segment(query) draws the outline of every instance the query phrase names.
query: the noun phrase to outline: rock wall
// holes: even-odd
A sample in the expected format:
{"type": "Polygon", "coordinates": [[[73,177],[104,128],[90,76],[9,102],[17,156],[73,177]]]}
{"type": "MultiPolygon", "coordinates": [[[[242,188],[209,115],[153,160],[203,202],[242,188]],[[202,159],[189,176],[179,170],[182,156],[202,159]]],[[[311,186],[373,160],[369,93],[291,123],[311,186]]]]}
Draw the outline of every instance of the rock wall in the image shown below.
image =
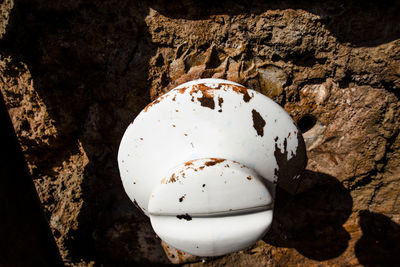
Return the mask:
{"type": "Polygon", "coordinates": [[[119,142],[126,127],[149,102],[179,84],[192,79],[210,77],[224,78],[246,85],[274,99],[290,113],[303,131],[309,160],[299,191],[295,196],[278,189],[275,216],[272,228],[265,238],[246,250],[192,265],[221,266],[225,265],[320,266],[385,265],[399,262],[400,217],[400,25],[398,18],[400,7],[399,1],[382,1],[375,3],[360,1],[271,1],[263,4],[258,1],[153,1],[7,0],[0,3],[0,78],[1,90],[45,211],[65,263],[72,266],[103,265],[125,265],[137,263],[170,264],[146,217],[133,206],[122,188],[116,158],[119,142]]]}

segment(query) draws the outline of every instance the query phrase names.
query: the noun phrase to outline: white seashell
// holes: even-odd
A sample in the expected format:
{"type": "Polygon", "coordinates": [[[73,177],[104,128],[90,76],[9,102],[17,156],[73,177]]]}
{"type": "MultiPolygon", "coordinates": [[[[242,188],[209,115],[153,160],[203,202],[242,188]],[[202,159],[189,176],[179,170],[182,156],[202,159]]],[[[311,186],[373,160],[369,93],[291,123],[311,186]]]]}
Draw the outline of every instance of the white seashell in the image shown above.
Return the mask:
{"type": "Polygon", "coordinates": [[[276,182],[290,190],[296,182],[296,178],[306,163],[304,142],[290,116],[277,104],[260,93],[243,87],[235,83],[219,79],[202,79],[181,85],[155,100],[140,113],[126,131],[121,141],[118,156],[118,160],[122,181],[127,194],[150,218],[154,229],[163,240],[176,248],[195,255],[204,256],[214,256],[236,251],[254,243],[264,235],[272,221],[272,206],[276,182]]]}

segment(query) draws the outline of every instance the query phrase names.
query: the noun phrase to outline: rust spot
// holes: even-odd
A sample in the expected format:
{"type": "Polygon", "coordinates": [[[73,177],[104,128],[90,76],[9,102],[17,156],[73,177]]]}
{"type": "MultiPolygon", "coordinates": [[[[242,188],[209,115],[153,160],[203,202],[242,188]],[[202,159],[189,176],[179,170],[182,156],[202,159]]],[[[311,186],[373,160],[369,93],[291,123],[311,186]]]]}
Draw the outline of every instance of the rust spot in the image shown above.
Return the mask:
{"type": "Polygon", "coordinates": [[[219,97],[218,98],[218,104],[220,108],[218,111],[218,112],[222,112],[222,108],[223,98],[219,97]]]}
{"type": "Polygon", "coordinates": [[[215,104],[214,99],[203,95],[202,97],[197,98],[198,100],[201,104],[201,106],[211,108],[209,109],[213,109],[215,108],[215,104]]]}
{"type": "Polygon", "coordinates": [[[189,161],[187,162],[185,162],[184,165],[187,166],[193,165],[193,162],[189,161]]]}
{"type": "Polygon", "coordinates": [[[191,97],[192,95],[191,101],[194,102],[194,96],[193,94],[201,90],[202,96],[197,98],[198,101],[200,102],[201,106],[211,108],[209,109],[214,109],[215,107],[215,103],[213,98],[214,96],[213,92],[214,88],[212,88],[208,87],[203,84],[198,84],[200,85],[196,85],[192,86],[192,88],[190,92],[191,97]]]}
{"type": "Polygon", "coordinates": [[[258,135],[263,136],[264,132],[264,127],[266,124],[265,120],[264,120],[260,114],[260,113],[253,109],[252,112],[253,123],[253,127],[254,127],[258,135]]]}
{"type": "Polygon", "coordinates": [[[275,169],[275,174],[278,180],[277,182],[279,186],[292,194],[296,192],[300,181],[300,179],[295,179],[296,175],[297,175],[305,168],[307,161],[305,146],[304,141],[300,133],[297,134],[298,145],[294,156],[288,160],[287,158],[288,154],[287,147],[287,138],[284,139],[283,144],[283,149],[280,149],[275,142],[275,149],[274,154],[276,161],[278,165],[278,169],[275,169]]]}
{"type": "Polygon", "coordinates": [[[174,173],[173,173],[170,178],[168,182],[169,183],[171,183],[176,182],[177,178],[174,173]]]}
{"type": "Polygon", "coordinates": [[[161,184],[166,184],[166,178],[164,178],[161,180],[161,184]]]}
{"type": "Polygon", "coordinates": [[[204,169],[205,166],[202,166],[198,168],[201,170],[204,169]]]}
{"type": "Polygon", "coordinates": [[[192,142],[190,143],[192,147],[193,149],[194,147],[194,146],[192,142]]]}
{"type": "Polygon", "coordinates": [[[159,98],[155,100],[149,104],[144,108],[144,112],[147,112],[149,108],[158,103],[164,98],[160,97],[159,98]]]}
{"type": "Polygon", "coordinates": [[[184,135],[187,136],[189,135],[185,133],[184,135]]]}
{"type": "Polygon", "coordinates": [[[275,142],[277,142],[279,138],[278,137],[277,135],[274,139],[275,142]]]}
{"type": "Polygon", "coordinates": [[[140,140],[143,140],[143,138],[140,138],[140,140]]]}
{"type": "Polygon", "coordinates": [[[251,99],[250,95],[246,92],[243,96],[243,99],[246,103],[250,101],[251,99]]]}
{"type": "Polygon", "coordinates": [[[221,108],[222,108],[223,98],[219,97],[218,98],[218,104],[220,107],[221,108]]]}
{"type": "Polygon", "coordinates": [[[248,180],[252,180],[252,177],[250,176],[247,177],[248,180]]]}
{"type": "Polygon", "coordinates": [[[136,184],[136,182],[133,182],[133,184],[136,184]]]}
{"type": "Polygon", "coordinates": [[[176,95],[174,95],[174,98],[173,96],[172,101],[175,101],[176,99],[176,95]]]}
{"type": "Polygon", "coordinates": [[[172,127],[176,127],[177,126],[173,124],[172,127]]]}
{"type": "Polygon", "coordinates": [[[186,195],[185,193],[184,195],[179,198],[179,202],[182,202],[184,199],[186,195]]]}
{"type": "Polygon", "coordinates": [[[177,91],[181,94],[185,93],[185,90],[188,88],[185,87],[183,88],[177,89],[177,91]]]}
{"type": "Polygon", "coordinates": [[[204,184],[202,185],[203,189],[206,185],[204,184]]]}
{"type": "Polygon", "coordinates": [[[211,160],[206,162],[205,163],[206,166],[212,166],[222,162],[226,160],[224,159],[211,158],[211,160]]]}
{"type": "Polygon", "coordinates": [[[179,110],[174,110],[177,112],[179,112],[179,110]]]}
{"type": "Polygon", "coordinates": [[[235,93],[243,94],[243,99],[246,103],[250,101],[252,97],[252,96],[249,95],[248,92],[247,88],[239,86],[231,85],[230,85],[233,91],[237,92],[235,93]]]}
{"type": "Polygon", "coordinates": [[[213,92],[213,88],[208,87],[202,84],[198,84],[200,85],[195,85],[193,86],[191,92],[190,90],[190,94],[192,97],[192,101],[194,100],[194,96],[193,94],[201,90],[202,96],[197,98],[198,101],[200,102],[201,106],[211,108],[209,109],[214,109],[215,107],[215,103],[213,97],[214,97],[213,92]]]}
{"type": "Polygon", "coordinates": [[[185,173],[182,173],[182,177],[185,178],[185,173]]]}
{"type": "Polygon", "coordinates": [[[188,221],[192,220],[192,218],[187,212],[186,214],[178,215],[176,217],[181,220],[182,219],[184,219],[188,221]]]}

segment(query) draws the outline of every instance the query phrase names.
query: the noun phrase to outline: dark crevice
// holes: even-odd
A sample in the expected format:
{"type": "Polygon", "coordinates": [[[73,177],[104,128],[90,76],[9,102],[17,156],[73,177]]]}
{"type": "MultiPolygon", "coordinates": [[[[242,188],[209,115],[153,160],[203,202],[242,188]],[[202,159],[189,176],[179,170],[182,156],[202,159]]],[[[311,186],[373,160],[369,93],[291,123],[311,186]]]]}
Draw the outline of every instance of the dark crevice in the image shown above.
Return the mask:
{"type": "Polygon", "coordinates": [[[314,65],[321,64],[321,65],[325,64],[327,59],[325,58],[317,58],[314,56],[316,52],[314,51],[307,51],[306,53],[300,54],[290,54],[285,57],[284,60],[292,62],[295,65],[305,67],[313,67],[314,65]]]}
{"type": "Polygon", "coordinates": [[[306,115],[302,117],[297,121],[297,124],[302,133],[306,133],[308,131],[313,128],[317,121],[317,119],[315,116],[311,115],[306,115]]]}

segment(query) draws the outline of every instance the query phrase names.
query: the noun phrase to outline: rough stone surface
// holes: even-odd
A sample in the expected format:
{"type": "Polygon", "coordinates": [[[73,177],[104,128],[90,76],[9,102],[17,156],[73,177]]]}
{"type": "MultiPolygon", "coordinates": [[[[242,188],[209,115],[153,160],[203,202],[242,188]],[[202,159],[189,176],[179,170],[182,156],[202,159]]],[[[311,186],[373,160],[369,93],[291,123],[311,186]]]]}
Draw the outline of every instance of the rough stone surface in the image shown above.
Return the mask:
{"type": "Polygon", "coordinates": [[[110,265],[125,265],[137,263],[170,264],[147,218],[134,207],[123,190],[118,171],[116,158],[119,142],[126,127],[149,102],[177,85],[189,80],[208,77],[225,78],[255,89],[272,98],[290,113],[303,131],[309,161],[297,194],[292,195],[278,189],[273,226],[266,237],[250,248],[223,257],[210,259],[191,265],[212,266],[238,265],[245,266],[313,266],[394,265],[399,262],[400,205],[400,28],[398,17],[400,12],[399,1],[381,1],[375,4],[363,1],[270,1],[266,4],[253,1],[155,1],[87,1],[83,0],[53,1],[9,1],[0,2],[0,87],[52,230],[66,264],[71,266],[110,265]]]}

